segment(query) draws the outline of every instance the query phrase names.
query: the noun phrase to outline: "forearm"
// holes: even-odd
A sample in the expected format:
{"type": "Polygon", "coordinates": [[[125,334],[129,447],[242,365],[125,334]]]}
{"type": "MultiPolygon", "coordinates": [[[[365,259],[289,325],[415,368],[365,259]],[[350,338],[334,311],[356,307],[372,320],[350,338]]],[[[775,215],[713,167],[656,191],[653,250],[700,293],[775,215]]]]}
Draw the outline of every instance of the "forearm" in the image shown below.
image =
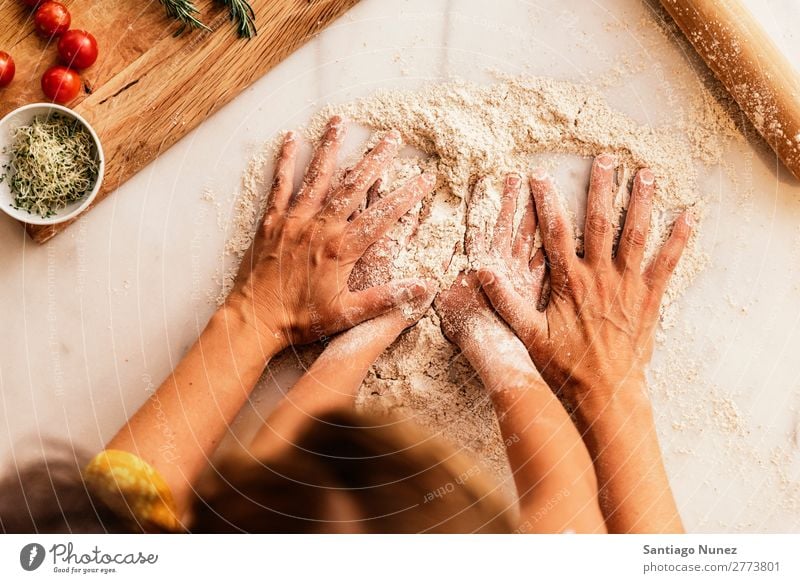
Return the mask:
{"type": "Polygon", "coordinates": [[[230,308],[222,308],[211,319],[201,335],[172,373],[108,444],[107,448],[132,452],[153,466],[169,485],[179,509],[185,508],[193,485],[230,424],[248,398],[258,378],[269,359],[282,348],[275,338],[259,338],[230,308]]]}
{"type": "Polygon", "coordinates": [[[602,509],[610,532],[623,533],[678,533],[684,531],[663,464],[650,403],[644,391],[644,381],[637,381],[613,393],[612,397],[594,400],[589,396],[576,404],[576,417],[588,449],[594,461],[602,509]]]}
{"type": "MultiPolygon", "coordinates": [[[[521,514],[520,532],[604,532],[604,522],[598,506],[596,481],[590,458],[579,434],[565,410],[535,369],[521,343],[517,354],[507,355],[501,360],[486,352],[486,348],[474,343],[466,346],[465,354],[482,379],[492,398],[519,495],[521,514]]],[[[514,346],[505,341],[502,346],[514,346]]]]}
{"type": "Polygon", "coordinates": [[[334,338],[305,374],[298,381],[267,419],[264,426],[254,439],[251,446],[251,452],[260,457],[267,457],[283,444],[294,442],[304,424],[296,422],[298,416],[314,418],[335,410],[354,406],[358,390],[372,365],[405,327],[406,323],[387,315],[364,323],[334,338]]]}

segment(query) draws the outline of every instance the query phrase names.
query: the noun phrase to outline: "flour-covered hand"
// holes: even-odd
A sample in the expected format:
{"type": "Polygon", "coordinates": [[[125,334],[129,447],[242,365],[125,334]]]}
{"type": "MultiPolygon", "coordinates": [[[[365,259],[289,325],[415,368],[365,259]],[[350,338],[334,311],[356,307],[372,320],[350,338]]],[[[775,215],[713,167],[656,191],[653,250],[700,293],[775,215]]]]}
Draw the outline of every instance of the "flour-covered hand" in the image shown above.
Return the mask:
{"type": "Polygon", "coordinates": [[[392,162],[400,146],[400,135],[392,130],[348,172],[338,186],[331,188],[338,154],[345,132],[344,124],[338,116],[330,121],[309,165],[299,189],[293,193],[293,178],[298,146],[293,134],[288,134],[278,160],[268,207],[238,274],[235,287],[226,303],[260,334],[277,337],[283,345],[304,343],[323,338],[386,312],[411,298],[425,295],[428,291],[425,281],[416,278],[390,282],[358,291],[350,290],[348,283],[353,267],[369,247],[433,188],[435,177],[429,173],[415,177],[352,220],[351,216],[363,202],[369,189],[392,162]]]}
{"type": "MultiPolygon", "coordinates": [[[[531,253],[535,220],[532,204],[527,207],[522,220],[527,226],[517,236],[513,236],[515,211],[523,182],[517,174],[511,174],[505,180],[499,213],[494,210],[489,199],[485,180],[480,180],[473,190],[468,204],[465,246],[470,265],[474,267],[490,265],[510,278],[512,273],[520,273],[533,294],[537,276],[528,269],[528,258],[531,253]],[[494,232],[490,241],[486,236],[487,232],[494,232]]],[[[470,360],[482,360],[483,353],[501,361],[504,355],[491,349],[501,344],[509,346],[519,343],[513,332],[497,314],[480,288],[477,271],[473,269],[460,274],[450,288],[439,293],[434,304],[440,318],[443,334],[463,350],[470,360]]],[[[507,363],[510,367],[523,366],[528,359],[522,347],[522,362],[507,363]]]]}
{"type": "MultiPolygon", "coordinates": [[[[671,236],[643,273],[641,268],[650,222],[654,177],[649,169],[642,169],[635,178],[630,206],[616,254],[612,255],[613,239],[611,211],[614,164],[612,156],[602,155],[594,161],[588,195],[583,258],[578,256],[571,226],[547,175],[542,170],[534,172],[530,182],[547,262],[551,292],[544,311],[537,310],[545,264],[542,253],[535,254],[529,268],[535,283],[525,282],[519,263],[505,267],[484,266],[478,273],[483,288],[494,307],[525,343],[535,364],[548,384],[578,405],[588,399],[606,401],[622,388],[631,387],[638,398],[644,383],[644,369],[652,354],[654,330],[663,293],[691,232],[691,216],[686,212],[676,221],[671,236]]],[[[521,227],[532,237],[531,223],[527,222],[521,227]]]]}
{"type": "MultiPolygon", "coordinates": [[[[418,244],[416,238],[419,226],[422,204],[416,204],[391,227],[386,234],[370,246],[355,265],[350,277],[349,287],[356,291],[384,285],[396,277],[395,263],[402,251],[418,244]]],[[[427,312],[437,291],[435,281],[426,281],[427,292],[406,302],[373,319],[363,322],[348,332],[349,337],[366,338],[365,342],[384,343],[387,347],[406,329],[417,323],[427,312]]],[[[388,193],[383,191],[380,179],[369,191],[366,210],[355,213],[353,220],[365,212],[378,206],[388,193]]]]}

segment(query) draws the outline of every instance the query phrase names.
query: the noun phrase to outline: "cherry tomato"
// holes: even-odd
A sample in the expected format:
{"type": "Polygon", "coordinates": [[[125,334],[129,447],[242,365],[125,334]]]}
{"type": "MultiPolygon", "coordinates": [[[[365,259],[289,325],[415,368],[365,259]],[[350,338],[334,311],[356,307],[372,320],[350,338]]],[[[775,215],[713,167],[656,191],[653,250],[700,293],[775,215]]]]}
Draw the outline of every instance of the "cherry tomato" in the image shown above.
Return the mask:
{"type": "Polygon", "coordinates": [[[37,30],[43,37],[51,37],[60,35],[68,30],[71,22],[71,17],[67,8],[59,2],[53,1],[47,1],[39,6],[35,13],[34,22],[37,30]]]}
{"type": "Polygon", "coordinates": [[[12,81],[15,75],[15,64],[13,58],[8,53],[0,51],[0,88],[8,86],[12,81]]]}
{"type": "Polygon", "coordinates": [[[69,66],[78,69],[83,69],[89,67],[96,62],[98,55],[98,47],[97,42],[94,36],[88,32],[79,30],[70,30],[61,36],[58,45],[58,51],[61,58],[64,63],[69,66]]]}
{"type": "Polygon", "coordinates": [[[76,98],[80,91],[82,85],[80,76],[74,70],[61,66],[55,66],[48,69],[43,75],[41,81],[42,89],[47,98],[55,102],[63,104],[71,101],[76,98]]]}

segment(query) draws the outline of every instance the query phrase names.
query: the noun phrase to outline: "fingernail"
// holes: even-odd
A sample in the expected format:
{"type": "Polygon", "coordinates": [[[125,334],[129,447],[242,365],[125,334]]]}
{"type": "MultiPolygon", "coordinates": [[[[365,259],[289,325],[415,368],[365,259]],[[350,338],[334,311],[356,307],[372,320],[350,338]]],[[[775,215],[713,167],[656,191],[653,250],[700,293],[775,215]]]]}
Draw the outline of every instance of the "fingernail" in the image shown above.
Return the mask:
{"type": "Polygon", "coordinates": [[[427,286],[425,280],[421,280],[411,285],[409,289],[413,297],[419,297],[427,291],[427,286]]]}
{"type": "Polygon", "coordinates": [[[287,143],[294,142],[296,139],[296,133],[292,130],[287,130],[284,136],[284,142],[287,143]]]}
{"type": "Polygon", "coordinates": [[[338,115],[332,117],[329,121],[329,127],[334,133],[338,137],[344,132],[345,126],[344,120],[338,115]]]}
{"type": "Polygon", "coordinates": [[[479,270],[477,275],[479,282],[483,285],[488,285],[492,284],[495,280],[494,274],[489,271],[483,270],[479,270]]]}
{"type": "Polygon", "coordinates": [[[513,174],[509,174],[506,178],[506,185],[510,187],[515,187],[519,185],[520,181],[520,176],[515,173],[511,173],[513,174]]]}
{"type": "Polygon", "coordinates": [[[398,130],[390,130],[385,137],[386,142],[393,144],[399,144],[401,140],[401,136],[398,130]]]}
{"type": "Polygon", "coordinates": [[[692,228],[694,227],[695,223],[695,219],[692,213],[688,211],[684,213],[684,221],[687,227],[692,228]]]}
{"type": "Polygon", "coordinates": [[[436,183],[437,175],[434,173],[430,172],[425,172],[422,176],[423,181],[426,185],[430,186],[436,183]]]}
{"type": "Polygon", "coordinates": [[[532,173],[532,177],[536,180],[541,181],[546,179],[548,175],[546,171],[543,167],[535,167],[532,173]]]}
{"type": "Polygon", "coordinates": [[[642,184],[649,185],[653,184],[654,180],[654,174],[649,168],[645,168],[639,171],[639,179],[642,184]]]}
{"type": "Polygon", "coordinates": [[[614,164],[614,159],[611,155],[604,153],[596,158],[596,162],[599,167],[605,170],[608,170],[612,168],[614,164]]]}

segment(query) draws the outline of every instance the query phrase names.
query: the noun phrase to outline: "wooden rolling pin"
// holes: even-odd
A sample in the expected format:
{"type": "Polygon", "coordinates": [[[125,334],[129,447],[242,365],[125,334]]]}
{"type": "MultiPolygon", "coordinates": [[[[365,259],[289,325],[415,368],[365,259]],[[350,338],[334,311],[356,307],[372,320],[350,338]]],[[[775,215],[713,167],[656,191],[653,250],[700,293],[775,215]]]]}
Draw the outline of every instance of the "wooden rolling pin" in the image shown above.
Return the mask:
{"type": "Polygon", "coordinates": [[[731,94],[759,132],[794,176],[800,180],[800,81],[793,67],[760,26],[740,0],[659,0],[705,62],[731,94]]]}

